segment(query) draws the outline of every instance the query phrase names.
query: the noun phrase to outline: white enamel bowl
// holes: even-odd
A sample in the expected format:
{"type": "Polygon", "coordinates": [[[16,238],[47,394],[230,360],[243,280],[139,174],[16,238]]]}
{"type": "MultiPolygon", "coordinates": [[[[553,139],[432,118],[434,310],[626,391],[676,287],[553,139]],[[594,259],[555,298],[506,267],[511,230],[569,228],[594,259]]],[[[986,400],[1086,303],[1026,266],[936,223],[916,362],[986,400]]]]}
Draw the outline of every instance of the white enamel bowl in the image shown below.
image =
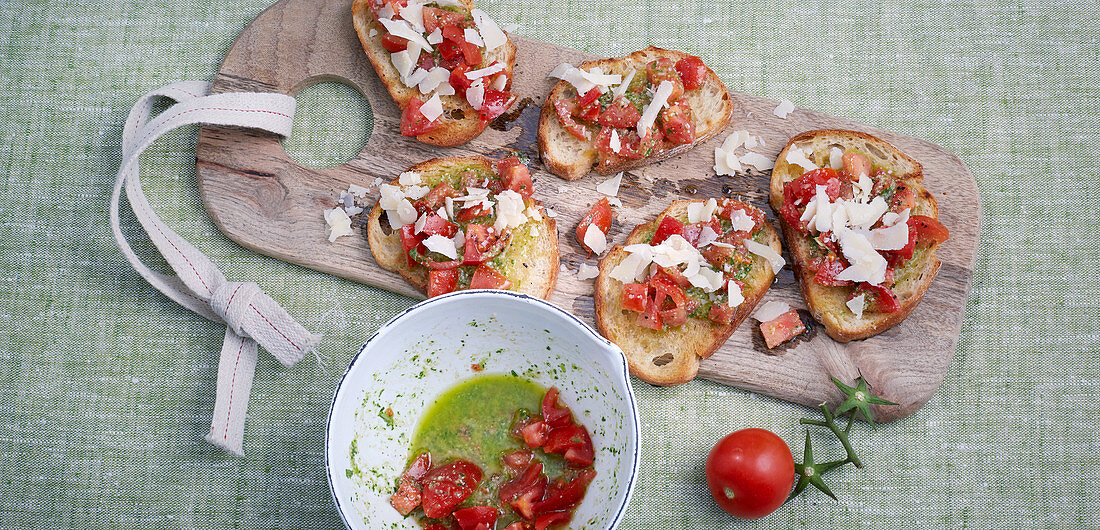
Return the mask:
{"type": "Polygon", "coordinates": [[[335,502],[346,525],[351,529],[418,528],[414,521],[402,518],[388,502],[406,461],[413,435],[422,415],[440,394],[461,380],[477,375],[470,365],[483,365],[481,374],[514,372],[543,386],[558,386],[563,403],[571,407],[578,421],[589,428],[596,452],[594,465],[597,473],[573,519],[572,528],[611,529],[619,524],[631,496],[639,463],[639,428],[635,401],[622,351],[572,315],[542,300],[504,291],[465,291],[437,297],[416,305],[380,328],[359,351],[337,387],[328,420],[325,448],[328,479],[335,502]],[[392,421],[382,412],[392,408],[392,421]]]}

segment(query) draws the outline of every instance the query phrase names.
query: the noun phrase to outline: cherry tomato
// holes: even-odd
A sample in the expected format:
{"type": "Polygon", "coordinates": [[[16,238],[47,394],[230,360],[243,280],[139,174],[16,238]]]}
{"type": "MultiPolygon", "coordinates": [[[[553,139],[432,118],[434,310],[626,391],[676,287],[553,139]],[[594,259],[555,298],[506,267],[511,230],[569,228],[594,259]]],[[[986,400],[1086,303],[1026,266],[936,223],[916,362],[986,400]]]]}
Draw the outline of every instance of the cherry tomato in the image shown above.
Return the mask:
{"type": "Polygon", "coordinates": [[[793,457],[788,446],[780,437],[769,431],[757,428],[750,428],[734,432],[720,440],[711,451],[706,461],[705,472],[709,488],[715,500],[722,509],[735,516],[746,519],[755,519],[763,517],[771,513],[784,503],[794,483],[795,475],[793,457]]]}

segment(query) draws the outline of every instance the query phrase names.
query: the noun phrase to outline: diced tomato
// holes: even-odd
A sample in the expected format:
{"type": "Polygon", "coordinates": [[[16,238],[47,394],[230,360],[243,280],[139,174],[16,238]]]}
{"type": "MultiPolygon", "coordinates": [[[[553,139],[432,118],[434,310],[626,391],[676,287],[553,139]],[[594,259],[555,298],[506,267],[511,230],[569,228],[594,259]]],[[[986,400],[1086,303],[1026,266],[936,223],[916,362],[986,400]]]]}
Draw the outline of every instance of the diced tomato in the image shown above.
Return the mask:
{"type": "Polygon", "coordinates": [[[908,221],[909,230],[916,234],[917,239],[923,242],[927,241],[931,244],[937,244],[942,243],[949,238],[949,232],[947,228],[936,219],[928,216],[918,215],[911,215],[908,221]]]}
{"type": "Polygon", "coordinates": [[[409,40],[386,33],[381,39],[381,44],[388,52],[395,53],[404,51],[407,49],[409,40]]]}
{"type": "Polygon", "coordinates": [[[572,513],[569,511],[559,511],[541,514],[535,521],[535,530],[546,530],[547,528],[558,527],[569,523],[572,518],[572,513]]]}
{"type": "Polygon", "coordinates": [[[672,235],[683,235],[684,224],[672,216],[667,215],[662,218],[653,237],[650,241],[650,245],[654,246],[660,244],[672,235]]]}
{"type": "Polygon", "coordinates": [[[637,312],[645,312],[647,303],[648,286],[644,284],[631,283],[623,285],[622,292],[621,304],[624,309],[637,312]]]}
{"type": "Polygon", "coordinates": [[[685,289],[691,285],[687,277],[676,267],[672,266],[673,267],[660,267],[657,272],[657,273],[652,276],[651,282],[655,279],[661,279],[657,281],[666,281],[685,289]]]}
{"type": "Polygon", "coordinates": [[[716,268],[720,270],[739,254],[736,249],[717,245],[708,245],[701,253],[705,260],[716,268]]]}
{"type": "Polygon", "coordinates": [[[681,78],[675,68],[675,63],[669,58],[663,57],[651,62],[647,66],[647,76],[648,80],[654,87],[658,87],[662,81],[669,81],[673,86],[673,90],[671,94],[668,98],[669,103],[680,99],[684,90],[684,85],[681,78]]]}
{"type": "Polygon", "coordinates": [[[720,221],[716,217],[712,217],[709,221],[705,222],[697,223],[685,226],[682,232],[682,236],[693,246],[698,247],[702,234],[704,228],[710,228],[715,235],[722,235],[723,231],[720,221]]]}
{"type": "Polygon", "coordinates": [[[546,441],[548,433],[548,427],[544,421],[538,420],[529,423],[520,429],[520,433],[526,445],[531,448],[540,448],[546,441]]]}
{"type": "Polygon", "coordinates": [[[806,329],[800,318],[796,310],[792,309],[769,321],[760,323],[760,329],[768,348],[773,348],[794,337],[806,329]]]}
{"type": "Polygon", "coordinates": [[[576,104],[575,100],[569,99],[559,99],[554,102],[554,108],[564,129],[575,137],[581,140],[589,140],[589,134],[585,127],[574,120],[572,116],[576,104]]]}
{"type": "Polygon", "coordinates": [[[916,204],[916,194],[913,188],[900,182],[891,200],[890,211],[900,213],[907,209],[912,209],[916,204]]]}
{"type": "Polygon", "coordinates": [[[502,502],[509,503],[515,500],[528,491],[533,488],[539,488],[538,498],[541,498],[548,480],[543,473],[543,463],[538,461],[530,463],[524,467],[514,479],[502,485],[499,491],[498,496],[502,502]]]}
{"type": "Polygon", "coordinates": [[[400,478],[402,480],[420,481],[428,472],[432,466],[430,453],[424,452],[419,455],[408,467],[402,474],[400,478]]]}
{"type": "Polygon", "coordinates": [[[459,222],[464,222],[488,215],[492,212],[491,208],[478,204],[459,210],[455,215],[455,220],[459,222]]]}
{"type": "Polygon", "coordinates": [[[476,268],[470,283],[470,289],[507,289],[511,286],[511,282],[505,277],[485,263],[483,263],[476,268]]]}
{"type": "Polygon", "coordinates": [[[650,277],[649,284],[655,291],[653,303],[657,309],[662,323],[669,326],[679,326],[685,323],[687,318],[687,298],[682,287],[660,276],[650,277]]]}
{"type": "Polygon", "coordinates": [[[576,229],[575,235],[577,242],[591,254],[592,250],[583,240],[589,226],[594,226],[606,236],[610,229],[612,218],[612,211],[608,197],[604,197],[594,204],[590,210],[580,221],[576,229]]]}
{"type": "Polygon", "coordinates": [[[575,444],[567,448],[563,456],[568,463],[575,467],[584,467],[591,466],[594,461],[594,447],[586,427],[580,425],[581,431],[581,438],[580,443],[575,444]]]}
{"type": "Polygon", "coordinates": [[[463,40],[460,45],[465,63],[471,65],[479,65],[482,61],[482,53],[480,47],[467,41],[463,40]]]}
{"type": "Polygon", "coordinates": [[[424,224],[421,233],[425,237],[433,235],[439,235],[448,238],[454,237],[458,230],[458,225],[441,217],[433,211],[428,211],[424,216],[424,224]]]}
{"type": "Polygon", "coordinates": [[[424,513],[427,517],[440,518],[450,514],[453,509],[464,501],[479,486],[482,476],[482,471],[478,466],[470,462],[462,460],[458,460],[433,469],[422,479],[422,502],[424,513]]]}
{"type": "Polygon", "coordinates": [[[709,319],[717,323],[725,325],[730,324],[736,312],[736,308],[724,303],[716,303],[711,305],[708,315],[709,319]]]}
{"type": "Polygon", "coordinates": [[[455,90],[458,94],[464,97],[466,90],[471,86],[472,82],[465,74],[470,71],[470,65],[463,63],[452,69],[448,82],[455,90]]]}
{"type": "Polygon", "coordinates": [[[594,469],[584,469],[568,476],[557,479],[548,486],[545,499],[535,504],[535,512],[540,513],[545,513],[568,509],[580,503],[589,484],[597,474],[594,469]]]}
{"type": "MultiPolygon", "coordinates": [[[[598,116],[597,121],[600,125],[617,128],[632,128],[636,126],[641,116],[641,114],[632,102],[623,96],[620,96],[612,101],[598,116]]],[[[599,91],[593,88],[593,91],[599,91]]]]}
{"type": "Polygon", "coordinates": [[[445,198],[450,197],[454,198],[460,195],[448,182],[442,182],[437,185],[423,197],[424,208],[430,210],[434,211],[445,205],[445,198]]]}
{"type": "Polygon", "coordinates": [[[866,294],[865,302],[867,311],[882,313],[894,313],[900,311],[901,307],[897,297],[891,289],[880,285],[873,285],[865,282],[860,284],[849,296],[849,300],[861,294],[866,294]]]}
{"type": "Polygon", "coordinates": [[[421,492],[418,485],[415,481],[403,480],[399,482],[397,491],[390,497],[390,502],[394,509],[403,515],[407,515],[420,505],[421,499],[421,492]]]}
{"type": "Polygon", "coordinates": [[[499,515],[498,509],[490,506],[475,506],[472,507],[455,510],[453,514],[461,530],[475,530],[482,524],[489,529],[493,528],[499,515]]]}
{"type": "Polygon", "coordinates": [[[458,27],[462,25],[464,18],[462,14],[443,9],[428,7],[423,7],[423,20],[425,32],[429,34],[438,28],[440,29],[449,26],[458,27]]]}
{"type": "Polygon", "coordinates": [[[427,295],[429,298],[455,291],[457,287],[458,274],[459,272],[458,268],[450,268],[452,269],[430,270],[428,274],[428,278],[427,295]]]}
{"type": "Polygon", "coordinates": [[[497,172],[505,189],[509,189],[518,193],[526,199],[530,198],[533,194],[534,186],[529,170],[517,157],[509,157],[497,162],[497,172]]]}
{"type": "Polygon", "coordinates": [[[584,108],[589,106],[593,103],[600,97],[601,93],[598,88],[592,88],[583,95],[579,95],[577,99],[577,108],[584,108]]]}
{"type": "Polygon", "coordinates": [[[643,313],[639,314],[636,322],[639,326],[655,330],[661,330],[663,326],[661,319],[658,313],[658,306],[654,303],[649,303],[643,313]]]}
{"type": "MultiPolygon", "coordinates": [[[[475,223],[470,223],[466,226],[464,252],[461,265],[478,265],[494,257],[501,252],[511,239],[510,233],[501,234],[491,227],[475,223]]],[[[493,273],[484,279],[492,279],[494,275],[504,277],[489,269],[493,273]]],[[[471,281],[471,288],[477,288],[473,286],[471,281]]]]}
{"type": "Polygon", "coordinates": [[[462,50],[460,42],[452,39],[444,38],[442,42],[436,45],[436,47],[442,60],[455,65],[463,63],[462,50]]]}
{"type": "Polygon", "coordinates": [[[544,395],[541,406],[542,415],[543,419],[551,429],[572,423],[572,413],[570,408],[560,403],[559,398],[560,392],[556,387],[551,386],[544,395]]]}
{"type": "Polygon", "coordinates": [[[540,475],[538,481],[520,494],[517,498],[509,503],[512,509],[522,517],[528,520],[532,520],[536,517],[535,506],[542,498],[545,493],[548,482],[546,477],[540,475]]]}
{"type": "Polygon", "coordinates": [[[843,261],[837,256],[831,255],[821,260],[814,278],[814,282],[826,286],[844,286],[851,285],[853,282],[846,280],[839,280],[835,277],[847,267],[843,261]]]}
{"type": "Polygon", "coordinates": [[[789,225],[802,233],[807,233],[806,224],[799,219],[801,215],[798,208],[807,204],[816,194],[816,186],[821,185],[826,186],[826,193],[830,200],[835,200],[840,194],[840,180],[838,171],[828,168],[819,168],[805,173],[795,180],[788,183],[784,188],[784,203],[780,212],[789,225]]]}
{"type": "Polygon", "coordinates": [[[440,119],[430,121],[419,111],[424,103],[416,97],[412,97],[406,106],[403,110],[400,127],[402,136],[418,136],[431,131],[441,124],[440,119]]]}
{"type": "Polygon", "coordinates": [[[388,1],[378,0],[371,0],[369,3],[369,8],[377,21],[378,15],[378,11],[385,6],[389,5],[394,12],[393,17],[396,20],[401,18],[399,14],[399,8],[407,6],[407,0],[392,0],[388,1]]]}
{"type": "Polygon", "coordinates": [[[482,122],[489,122],[504,114],[512,105],[515,101],[517,97],[509,92],[491,89],[486,89],[484,93],[482,106],[479,110],[479,115],[482,122]]]}
{"type": "Polygon", "coordinates": [[[675,64],[675,68],[681,79],[686,90],[694,90],[700,88],[705,81],[707,69],[703,62],[699,57],[693,56],[689,56],[680,60],[675,64]]]}
{"type": "Polygon", "coordinates": [[[525,525],[521,522],[517,521],[508,525],[504,530],[526,530],[526,529],[525,525]]]}
{"type": "Polygon", "coordinates": [[[414,233],[414,227],[411,223],[401,227],[400,231],[403,250],[407,261],[407,265],[411,268],[416,266],[418,263],[412,254],[414,250],[418,248],[422,239],[414,233]]]}
{"type": "Polygon", "coordinates": [[[423,530],[453,530],[437,522],[433,522],[426,525],[423,530]]]}
{"type": "Polygon", "coordinates": [[[684,100],[680,100],[673,103],[667,108],[661,111],[660,116],[662,131],[665,138],[675,144],[689,144],[695,141],[695,129],[690,106],[684,100]]]}
{"type": "Polygon", "coordinates": [[[567,424],[556,427],[549,431],[546,441],[541,448],[548,453],[563,454],[570,447],[583,443],[582,434],[583,427],[572,423],[567,424]]]}
{"type": "Polygon", "coordinates": [[[854,151],[848,151],[843,154],[842,161],[843,175],[853,181],[858,181],[861,175],[871,176],[871,165],[867,156],[854,151]]]}
{"type": "Polygon", "coordinates": [[[521,449],[505,453],[502,457],[502,462],[506,468],[518,473],[524,470],[527,466],[531,464],[534,455],[533,455],[532,451],[525,449],[521,449]]]}

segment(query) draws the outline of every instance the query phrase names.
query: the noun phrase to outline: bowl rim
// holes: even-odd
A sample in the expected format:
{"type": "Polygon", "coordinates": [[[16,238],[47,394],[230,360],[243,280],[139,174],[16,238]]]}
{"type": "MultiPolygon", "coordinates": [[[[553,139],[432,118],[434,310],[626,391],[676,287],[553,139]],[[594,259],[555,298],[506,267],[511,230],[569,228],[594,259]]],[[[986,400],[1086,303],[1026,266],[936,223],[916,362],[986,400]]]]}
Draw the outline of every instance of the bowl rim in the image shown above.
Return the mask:
{"type": "Polygon", "coordinates": [[[334,414],[338,396],[353,367],[362,355],[378,337],[412,314],[421,311],[428,305],[438,305],[440,301],[458,297],[510,298],[541,307],[560,317],[567,317],[566,321],[578,328],[606,347],[606,351],[618,354],[619,370],[617,374],[625,386],[633,433],[632,463],[626,485],[625,497],[607,528],[614,529],[618,527],[632,499],[641,460],[641,436],[636,399],[631,382],[629,369],[625,355],[619,347],[571,313],[541,298],[505,290],[474,289],[453,292],[423,300],[396,315],[372,333],[352,358],[333,391],[328,414],[326,420],[323,452],[328,489],[345,528],[353,530],[346,513],[347,509],[335,492],[334,476],[329,451],[334,414]]]}

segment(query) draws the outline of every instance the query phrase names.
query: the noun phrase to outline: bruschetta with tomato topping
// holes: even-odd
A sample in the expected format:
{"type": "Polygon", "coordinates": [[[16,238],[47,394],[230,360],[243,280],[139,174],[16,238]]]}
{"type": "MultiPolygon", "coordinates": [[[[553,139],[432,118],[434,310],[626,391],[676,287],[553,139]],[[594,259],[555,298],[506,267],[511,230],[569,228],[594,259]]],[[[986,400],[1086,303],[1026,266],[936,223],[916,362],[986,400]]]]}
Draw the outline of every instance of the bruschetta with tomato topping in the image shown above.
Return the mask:
{"type": "Polygon", "coordinates": [[[937,200],[922,186],[922,165],[888,142],[864,133],[844,130],[817,130],[794,136],[777,157],[770,184],[770,205],[778,215],[802,294],[814,318],[824,325],[827,334],[840,343],[873,336],[901,322],[913,311],[932,282],[940,266],[935,249],[949,237],[948,229],[939,222],[937,200]]]}
{"type": "Polygon", "coordinates": [[[774,280],[775,274],[784,264],[778,233],[765,219],[764,211],[739,201],[725,198],[702,201],[674,201],[656,220],[637,226],[626,239],[626,246],[614,246],[600,262],[595,291],[595,311],[598,328],[603,335],[624,350],[631,373],[655,385],[676,385],[692,380],[697,374],[699,361],[708,357],[723,344],[755,307],[774,280]]]}
{"type": "Polygon", "coordinates": [[[355,0],[352,7],[354,25],[367,56],[398,107],[402,109],[401,134],[429,144],[447,147],[463,144],[479,135],[492,120],[506,112],[516,99],[511,90],[516,48],[507,35],[486,13],[474,7],[470,0],[355,0]]]}
{"type": "Polygon", "coordinates": [[[534,186],[527,167],[515,157],[495,161],[484,157],[473,156],[434,159],[412,166],[391,183],[380,185],[380,196],[367,221],[367,237],[374,260],[386,270],[396,272],[430,297],[461,289],[506,289],[547,299],[555,284],[559,266],[556,221],[546,216],[540,203],[533,198],[534,186]]]}
{"type": "Polygon", "coordinates": [[[542,160],[550,172],[567,180],[577,180],[594,168],[599,174],[609,174],[649,164],[681,154],[725,129],[732,115],[733,103],[724,84],[699,58],[682,52],[651,47],[622,57],[585,62],[577,67],[563,63],[549,75],[561,79],[550,92],[542,108],[538,131],[538,143],[542,160]]]}

